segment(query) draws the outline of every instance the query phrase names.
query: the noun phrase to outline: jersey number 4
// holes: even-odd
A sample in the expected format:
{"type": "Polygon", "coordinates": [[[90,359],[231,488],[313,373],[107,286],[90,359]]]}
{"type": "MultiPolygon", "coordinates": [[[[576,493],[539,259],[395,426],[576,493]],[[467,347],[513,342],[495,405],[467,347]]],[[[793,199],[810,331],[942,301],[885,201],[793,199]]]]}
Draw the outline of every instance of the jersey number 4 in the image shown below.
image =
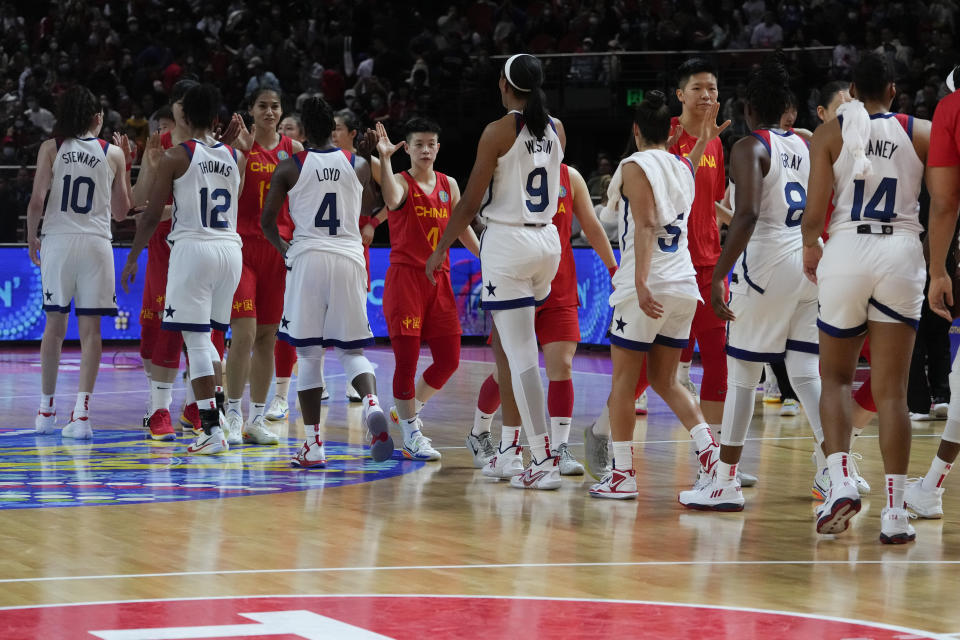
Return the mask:
{"type": "Polygon", "coordinates": [[[337,230],[341,225],[340,219],[337,216],[337,205],[335,193],[328,193],[324,195],[315,217],[315,227],[326,227],[330,236],[337,236],[337,230]]]}
{"type": "Polygon", "coordinates": [[[73,179],[69,174],[63,176],[63,182],[61,204],[61,211],[65,213],[71,210],[78,214],[87,214],[91,211],[95,186],[92,178],[83,176],[73,179]]]}
{"type": "Polygon", "coordinates": [[[211,193],[207,187],[200,189],[200,204],[201,224],[203,227],[216,228],[225,228],[229,227],[229,221],[220,219],[219,215],[226,212],[230,209],[231,201],[231,195],[229,190],[224,188],[215,189],[211,193]],[[210,205],[214,205],[209,210],[210,205]]]}

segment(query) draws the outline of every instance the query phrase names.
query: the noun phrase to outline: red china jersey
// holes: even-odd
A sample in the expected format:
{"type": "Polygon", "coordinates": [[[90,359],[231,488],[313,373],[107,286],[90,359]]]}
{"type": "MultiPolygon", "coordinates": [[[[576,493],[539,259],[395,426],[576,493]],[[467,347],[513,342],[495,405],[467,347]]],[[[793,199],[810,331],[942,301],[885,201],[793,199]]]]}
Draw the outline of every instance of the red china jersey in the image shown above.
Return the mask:
{"type": "MultiPolygon", "coordinates": [[[[714,267],[721,253],[719,233],[716,217],[715,202],[723,199],[726,185],[723,148],[720,139],[716,138],[708,143],[695,176],[695,196],[688,222],[688,238],[689,248],[694,268],[714,267]]],[[[691,152],[698,139],[683,131],[677,144],[670,148],[670,152],[685,157],[691,152]]],[[[679,126],[679,118],[674,117],[671,122],[671,126],[679,126]]]]}
{"type": "MultiPolygon", "coordinates": [[[[406,200],[397,211],[388,211],[391,242],[390,264],[401,264],[424,269],[427,260],[435,248],[449,221],[451,206],[451,192],[447,176],[436,171],[436,184],[432,193],[425,193],[414,178],[405,171],[398,174],[407,182],[408,190],[406,200]]],[[[449,256],[446,255],[442,267],[442,271],[449,271],[449,256]]]]}
{"type": "Polygon", "coordinates": [[[574,200],[567,165],[561,163],[560,172],[560,183],[557,210],[552,220],[558,231],[561,245],[561,258],[557,272],[551,284],[551,293],[542,307],[552,307],[575,306],[579,305],[576,268],[572,247],[570,242],[574,200]]]}
{"type": "MultiPolygon", "coordinates": [[[[148,253],[159,251],[163,251],[168,259],[170,248],[165,241],[171,229],[172,223],[172,218],[160,222],[148,242],[148,253]]],[[[173,147],[172,132],[169,131],[162,134],[160,138],[160,145],[165,150],[173,147]]],[[[172,189],[166,205],[173,205],[172,189]]]]}
{"type": "MultiPolygon", "coordinates": [[[[242,236],[262,237],[261,215],[273,174],[279,162],[293,156],[293,140],[286,136],[281,135],[279,145],[269,150],[255,142],[247,154],[244,185],[239,200],[238,233],[242,236]]],[[[287,199],[285,199],[278,216],[277,223],[281,237],[288,241],[292,238],[293,226],[290,218],[287,199]]]]}
{"type": "Polygon", "coordinates": [[[937,105],[933,117],[928,156],[928,165],[932,167],[948,167],[960,165],[960,92],[955,91],[946,97],[937,105]]]}

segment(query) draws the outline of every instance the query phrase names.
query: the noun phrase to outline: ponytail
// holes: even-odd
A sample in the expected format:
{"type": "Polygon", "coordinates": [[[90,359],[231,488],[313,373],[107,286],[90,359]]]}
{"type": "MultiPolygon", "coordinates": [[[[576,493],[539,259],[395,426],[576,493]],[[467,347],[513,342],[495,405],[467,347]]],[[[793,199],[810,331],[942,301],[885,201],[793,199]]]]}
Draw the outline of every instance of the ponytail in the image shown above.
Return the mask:
{"type": "Polygon", "coordinates": [[[503,72],[505,78],[518,97],[527,98],[523,113],[525,123],[529,131],[538,138],[544,138],[549,121],[549,113],[546,107],[546,96],[542,89],[543,77],[543,70],[540,62],[536,57],[526,54],[516,54],[506,61],[503,72]]]}

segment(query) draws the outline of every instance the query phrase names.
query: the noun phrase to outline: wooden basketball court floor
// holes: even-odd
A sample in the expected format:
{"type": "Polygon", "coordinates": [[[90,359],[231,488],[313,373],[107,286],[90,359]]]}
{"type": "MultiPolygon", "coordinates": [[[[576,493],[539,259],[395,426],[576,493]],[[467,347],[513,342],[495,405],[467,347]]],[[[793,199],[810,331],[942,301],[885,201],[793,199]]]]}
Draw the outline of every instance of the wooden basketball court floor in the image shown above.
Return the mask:
{"type": "MultiPolygon", "coordinates": [[[[346,403],[342,373],[334,357],[326,364],[332,399],[325,412],[329,470],[292,470],[287,461],[301,440],[301,422],[275,424],[287,438],[275,447],[242,446],[223,456],[198,459],[185,455],[186,438],[167,444],[145,440],[139,425],[148,394],[136,350],[107,345],[92,409],[95,437],[90,444],[31,434],[39,393],[39,354],[33,348],[0,355],[0,593],[0,638],[373,638],[653,637],[676,638],[897,638],[960,637],[960,610],[954,604],[960,560],[960,488],[948,477],[943,520],[916,520],[917,542],[893,548],[878,543],[882,475],[875,426],[860,439],[861,471],[874,487],[849,532],[836,538],[817,536],[813,524],[811,440],[805,417],[779,418],[776,406],[758,406],[745,451],[744,467],[761,478],[741,514],[687,512],[675,500],[694,480],[695,462],[688,436],[663,403],[651,394],[649,416],[637,419],[635,435],[640,498],[633,502],[590,499],[590,477],[565,477],[558,492],[521,491],[483,477],[464,446],[480,383],[492,368],[487,348],[466,347],[459,371],[424,411],[425,432],[444,454],[441,463],[417,463],[396,459],[377,465],[363,455],[359,406],[346,403]]],[[[575,363],[576,401],[571,450],[582,457],[582,432],[600,410],[609,390],[609,358],[605,352],[580,350],[575,363]]],[[[924,474],[944,423],[915,423],[910,475],[924,474]]],[[[57,394],[61,423],[75,400],[78,351],[66,349],[57,394]]],[[[387,347],[367,351],[376,368],[383,403],[389,407],[393,356],[387,347]]],[[[173,407],[176,418],[184,395],[179,381],[173,407]]]]}

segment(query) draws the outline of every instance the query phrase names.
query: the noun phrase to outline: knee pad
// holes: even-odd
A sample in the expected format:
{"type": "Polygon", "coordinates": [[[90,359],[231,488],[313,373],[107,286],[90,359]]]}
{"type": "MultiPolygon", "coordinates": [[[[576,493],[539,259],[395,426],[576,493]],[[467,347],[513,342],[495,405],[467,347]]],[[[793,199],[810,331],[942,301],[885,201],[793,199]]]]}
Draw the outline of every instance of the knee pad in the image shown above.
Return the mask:
{"type": "Polygon", "coordinates": [[[213,363],[217,358],[216,351],[211,341],[209,332],[184,331],[182,336],[190,357],[190,379],[193,380],[214,375],[214,367],[213,363]]]}
{"type": "Polygon", "coordinates": [[[434,389],[441,389],[457,369],[460,361],[460,335],[448,337],[429,341],[433,362],[424,372],[423,377],[425,382],[434,389]]]}
{"type": "Polygon", "coordinates": [[[697,342],[700,347],[700,356],[703,369],[703,376],[701,386],[701,401],[721,402],[725,400],[727,389],[727,359],[724,348],[725,338],[725,331],[722,326],[697,334],[697,342]]]}
{"type": "Polygon", "coordinates": [[[727,378],[730,385],[745,388],[756,388],[759,383],[763,370],[763,363],[740,360],[727,355],[727,378]]]}
{"type": "Polygon", "coordinates": [[[344,350],[336,347],[335,352],[344,370],[348,382],[352,384],[357,376],[368,373],[374,375],[374,370],[371,364],[360,349],[352,350],[344,350]]]}
{"type": "Polygon", "coordinates": [[[395,368],[393,378],[393,397],[400,400],[408,400],[415,397],[415,380],[419,354],[420,340],[419,336],[397,336],[391,339],[391,344],[395,358],[395,368]]]}
{"type": "Polygon", "coordinates": [[[721,445],[743,447],[754,411],[754,405],[756,390],[756,383],[749,387],[731,386],[725,402],[722,422],[721,445]]]}
{"type": "Polygon", "coordinates": [[[536,339],[534,310],[531,306],[524,308],[494,311],[493,315],[501,345],[507,357],[512,372],[523,372],[534,367],[539,368],[539,353],[536,339]]]}
{"type": "Polygon", "coordinates": [[[156,340],[152,355],[152,363],[157,366],[172,369],[179,368],[181,351],[185,342],[180,331],[173,331],[161,328],[157,333],[156,340]]]}
{"type": "Polygon", "coordinates": [[[314,345],[312,346],[296,348],[296,354],[299,364],[297,382],[297,391],[305,391],[325,386],[323,372],[323,357],[325,350],[321,345],[314,345]]]}
{"type": "Polygon", "coordinates": [[[153,325],[143,324],[141,327],[141,331],[140,354],[143,360],[151,361],[154,348],[159,328],[153,325]]]}

